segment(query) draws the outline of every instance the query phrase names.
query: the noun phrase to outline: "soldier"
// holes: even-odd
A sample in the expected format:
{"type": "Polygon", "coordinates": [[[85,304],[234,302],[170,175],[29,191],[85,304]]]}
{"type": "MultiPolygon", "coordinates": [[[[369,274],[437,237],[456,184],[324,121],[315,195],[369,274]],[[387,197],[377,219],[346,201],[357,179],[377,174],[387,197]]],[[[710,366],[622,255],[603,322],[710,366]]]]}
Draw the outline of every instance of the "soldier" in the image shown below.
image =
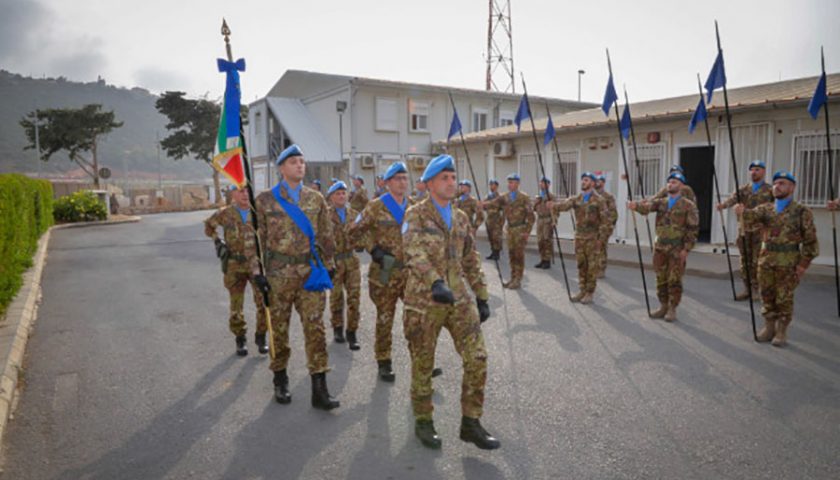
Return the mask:
{"type": "MultiPolygon", "coordinates": [[[[753,290],[754,296],[758,296],[758,290],[757,269],[759,253],[761,246],[761,236],[760,225],[745,223],[744,217],[738,217],[739,224],[738,235],[736,242],[740,251],[741,274],[745,289],[734,298],[739,301],[745,300],[750,297],[750,293],[747,289],[747,272],[750,272],[750,284],[753,290]],[[746,251],[748,246],[750,255],[747,258],[746,251]]],[[[735,206],[738,202],[738,193],[747,209],[753,209],[762,204],[773,202],[773,189],[765,180],[766,167],[764,162],[756,160],[749,164],[749,171],[751,178],[751,182],[740,187],[738,192],[734,192],[726,201],[717,204],[716,209],[721,210],[735,206]]]]}
{"type": "MultiPolygon", "coordinates": [[[[682,184],[680,192],[680,195],[690,200],[696,204],[696,195],[692,188],[686,184],[682,184]]],[[[666,186],[661,188],[651,199],[664,199],[669,196],[667,184],[666,186]]],[[[685,175],[683,167],[677,164],[670,166],[669,175],[676,172],[684,176],[685,175]]]]}
{"type": "Polygon", "coordinates": [[[576,220],[575,243],[575,249],[578,271],[580,291],[570,299],[574,302],[580,302],[584,304],[589,304],[593,302],[593,297],[596,286],[597,270],[599,263],[599,257],[602,251],[601,240],[610,228],[605,200],[595,192],[596,176],[591,172],[584,172],[581,176],[580,192],[577,196],[561,200],[557,200],[548,204],[552,215],[573,209],[576,220]]]}
{"type": "Polygon", "coordinates": [[[656,238],[653,262],[657,275],[657,295],[661,305],[659,309],[651,314],[651,318],[664,318],[668,323],[676,320],[676,310],[682,295],[682,279],[688,254],[695,244],[699,229],[699,214],[696,205],[682,194],[686,179],[680,172],[674,172],[669,175],[667,185],[668,197],[664,199],[656,198],[639,202],[634,201],[628,202],[627,207],[644,215],[656,211],[656,238]]]}
{"type": "Polygon", "coordinates": [[[354,244],[353,239],[348,233],[352,220],[357,216],[357,212],[351,207],[347,207],[347,187],[345,183],[339,180],[330,187],[327,194],[327,199],[331,204],[330,213],[335,241],[335,272],[333,278],[333,289],[330,295],[330,302],[331,322],[334,333],[334,339],[336,343],[344,343],[344,317],[345,289],[347,300],[347,320],[346,337],[350,350],[360,350],[356,333],[358,328],[360,313],[359,307],[361,282],[360,263],[358,258],[353,251],[354,244]]]}
{"type": "Polygon", "coordinates": [[[765,319],[765,327],[759,332],[757,340],[761,342],[772,341],[772,345],[780,347],[785,345],[787,340],[787,329],[792,320],[793,312],[794,292],[812,261],[820,252],[812,213],[810,209],[794,201],[793,196],[797,179],[789,172],[781,170],[773,175],[773,195],[776,200],[772,203],[765,203],[751,209],[740,203],[735,208],[737,215],[743,215],[746,224],[757,223],[762,227],[762,241],[758,264],[758,280],[763,303],[762,312],[765,319]]]}
{"type": "Polygon", "coordinates": [[[539,183],[539,194],[534,203],[534,209],[537,219],[537,234],[538,248],[541,260],[534,268],[550,269],[553,256],[555,216],[551,208],[551,203],[555,197],[549,192],[550,180],[544,176],[539,183]]]}
{"type": "Polygon", "coordinates": [[[319,179],[315,179],[313,180],[312,181],[310,187],[315,190],[321,193],[321,183],[319,179]]]}
{"type": "Polygon", "coordinates": [[[378,174],[375,178],[375,185],[376,187],[373,198],[377,198],[381,196],[387,192],[386,187],[386,183],[382,174],[378,174]]]}
{"type": "Polygon", "coordinates": [[[511,272],[511,279],[502,286],[511,290],[521,288],[521,282],[524,271],[524,264],[525,250],[530,232],[535,221],[535,217],[529,196],[525,193],[519,191],[520,183],[520,176],[514,173],[507,176],[509,192],[488,202],[488,208],[503,208],[507,224],[509,257],[511,272]]]}
{"type": "Polygon", "coordinates": [[[608,229],[602,231],[601,244],[602,249],[601,254],[598,258],[598,264],[596,268],[597,273],[596,278],[600,279],[605,277],[605,273],[607,262],[609,238],[613,235],[618,218],[617,205],[615,196],[605,190],[606,176],[602,173],[596,175],[597,182],[595,186],[596,192],[605,200],[607,212],[606,218],[609,225],[608,229]]]}
{"type": "Polygon", "coordinates": [[[357,174],[356,176],[352,177],[353,189],[349,197],[349,203],[351,208],[359,213],[364,209],[368,202],[368,198],[366,190],[364,186],[364,178],[357,174]]]}
{"type": "Polygon", "coordinates": [[[411,398],[415,420],[415,434],[426,447],[440,449],[442,443],[433,426],[432,375],[436,345],[441,328],[447,328],[463,363],[463,374],[461,398],[462,419],[459,438],[482,449],[497,449],[501,444],[483,428],[479,420],[482,414],[487,370],[487,354],[480,325],[490,316],[487,287],[475,246],[473,232],[466,214],[452,206],[456,188],[455,164],[451,156],[441,155],[430,162],[421,178],[428,183],[430,197],[408,210],[402,229],[405,247],[408,275],[405,298],[404,333],[408,341],[412,364],[411,398]],[[477,297],[475,305],[467,289],[467,283],[477,297]]]}
{"type": "Polygon", "coordinates": [[[502,249],[503,237],[503,229],[505,220],[503,214],[503,208],[492,203],[491,201],[499,197],[498,189],[499,185],[498,181],[494,179],[490,179],[488,183],[490,191],[486,197],[486,219],[485,223],[488,236],[488,240],[491,246],[491,254],[486,258],[490,260],[499,260],[499,256],[502,249]]]}
{"type": "Polygon", "coordinates": [[[837,199],[828,201],[826,207],[831,211],[835,211],[840,210],[840,198],[837,199]]]}
{"type": "Polygon", "coordinates": [[[415,180],[415,188],[412,194],[412,199],[414,203],[418,203],[422,200],[426,198],[427,194],[426,184],[420,179],[415,180]]]}
{"type": "Polygon", "coordinates": [[[328,369],[328,355],[326,349],[325,330],[322,318],[326,300],[325,288],[332,288],[326,271],[333,270],[334,243],[327,205],[322,195],[302,184],[306,168],[303,151],[295,144],[281,152],[276,162],[282,180],[269,191],[261,193],[256,199],[256,212],[259,222],[259,234],[262,241],[267,278],[259,274],[259,266],[256,257],[252,263],[252,271],[256,276],[255,280],[260,289],[270,293],[273,339],[276,355],[269,368],[274,372],[275,399],[283,405],[291,402],[286,369],[290,354],[288,341],[291,312],[293,305],[302,322],[308,368],[312,381],[311,406],[328,411],[339,406],[339,402],[329,395],[325,375],[328,369]]]}
{"type": "Polygon", "coordinates": [[[466,214],[468,218],[474,235],[478,228],[484,220],[484,214],[478,201],[471,195],[472,183],[468,180],[463,180],[458,183],[460,193],[455,203],[455,206],[466,214]]]}
{"type": "Polygon", "coordinates": [[[251,283],[252,292],[256,308],[257,323],[255,337],[255,341],[261,354],[266,354],[269,350],[266,341],[267,323],[262,293],[255,283],[250,270],[252,258],[256,255],[255,233],[250,221],[250,208],[247,187],[239,189],[231,185],[232,205],[221,208],[205,220],[205,234],[214,240],[217,254],[222,264],[224,286],[228,290],[230,299],[229,310],[229,329],[235,336],[237,356],[246,356],[248,352],[246,344],[247,325],[243,315],[244,294],[247,283],[251,283]],[[218,237],[217,230],[220,226],[223,230],[224,241],[218,237]]]}

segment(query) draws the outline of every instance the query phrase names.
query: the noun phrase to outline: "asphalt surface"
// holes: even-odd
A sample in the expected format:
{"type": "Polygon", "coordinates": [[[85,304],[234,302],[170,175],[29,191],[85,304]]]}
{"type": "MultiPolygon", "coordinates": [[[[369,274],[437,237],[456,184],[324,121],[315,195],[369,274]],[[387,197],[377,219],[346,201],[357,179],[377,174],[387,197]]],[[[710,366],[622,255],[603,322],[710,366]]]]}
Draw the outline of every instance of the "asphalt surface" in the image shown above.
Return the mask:
{"type": "MultiPolygon", "coordinates": [[[[647,319],[638,269],[609,266],[606,280],[599,283],[594,307],[569,304],[558,263],[549,273],[529,268],[538,260],[529,254],[524,290],[502,292],[493,262],[484,261],[494,314],[483,327],[490,354],[484,425],[502,441],[502,449],[487,453],[458,440],[461,367],[450,340],[443,333],[436,360],[446,373],[435,381],[436,426],[445,443],[441,452],[427,450],[413,437],[408,356],[399,314],[394,331],[395,385],[378,382],[372,348],[374,310],[363,281],[361,351],[351,353],[345,346],[330,342],[329,390],[341,400],[341,408],[328,413],[311,409],[300,323],[293,317],[291,373],[292,405],[275,404],[266,357],[257,355],[249,332],[251,356],[234,357],[234,341],[227,329],[227,299],[211,241],[203,236],[201,222],[208,212],[145,216],[141,223],[54,231],[43,281],[44,300],[28,348],[21,402],[7,430],[3,479],[310,478],[456,478],[479,479],[510,478],[840,478],[840,319],[835,316],[832,283],[804,283],[796,293],[796,313],[786,350],[752,342],[747,304],[731,302],[728,281],[686,276],[686,293],[675,325],[647,319]]],[[[253,330],[253,305],[246,309],[253,330]]]]}

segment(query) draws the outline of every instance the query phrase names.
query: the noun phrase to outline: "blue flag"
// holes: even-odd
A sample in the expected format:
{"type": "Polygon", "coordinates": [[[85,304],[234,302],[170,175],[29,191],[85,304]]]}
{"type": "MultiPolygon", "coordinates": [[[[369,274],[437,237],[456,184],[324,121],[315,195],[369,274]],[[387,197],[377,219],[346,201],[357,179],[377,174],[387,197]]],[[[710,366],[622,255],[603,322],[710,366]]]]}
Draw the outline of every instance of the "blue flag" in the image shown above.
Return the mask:
{"type": "Polygon", "coordinates": [[[549,113],[548,121],[545,132],[544,137],[544,145],[548,145],[555,137],[555,130],[552,119],[551,115],[549,113]]]}
{"type": "Polygon", "coordinates": [[[699,100],[698,104],[690,120],[688,128],[688,132],[692,135],[698,123],[704,121],[707,117],[707,113],[704,100],[702,95],[699,100]]]}
{"type": "Polygon", "coordinates": [[[827,101],[826,75],[823,71],[812,98],[808,106],[808,111],[814,120],[818,117],[820,109],[827,101]]]}
{"type": "Polygon", "coordinates": [[[631,131],[631,120],[629,104],[626,104],[619,124],[622,135],[625,139],[629,138],[631,131]]]}
{"type": "Polygon", "coordinates": [[[453,116],[447,140],[451,139],[451,137],[458,133],[462,131],[462,126],[458,115],[457,110],[455,110],[453,116]]]}
{"type": "Polygon", "coordinates": [[[723,55],[722,50],[719,50],[718,54],[705,84],[705,87],[707,91],[707,102],[711,103],[714,90],[722,87],[726,85],[726,79],[723,55]]]}
{"type": "Polygon", "coordinates": [[[514,121],[517,126],[517,132],[519,132],[521,128],[521,122],[526,119],[530,118],[530,112],[527,97],[523,95],[515,117],[514,121]]]}
{"type": "Polygon", "coordinates": [[[606,116],[608,116],[611,108],[618,98],[614,85],[613,80],[612,74],[610,74],[607,85],[603,101],[602,108],[606,116]]]}

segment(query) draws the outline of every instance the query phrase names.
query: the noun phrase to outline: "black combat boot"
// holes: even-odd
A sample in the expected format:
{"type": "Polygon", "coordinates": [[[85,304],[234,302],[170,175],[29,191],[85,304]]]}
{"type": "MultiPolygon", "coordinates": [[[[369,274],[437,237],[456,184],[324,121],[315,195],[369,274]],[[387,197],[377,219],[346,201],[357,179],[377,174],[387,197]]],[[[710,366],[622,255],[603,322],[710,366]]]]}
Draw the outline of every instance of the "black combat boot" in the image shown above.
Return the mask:
{"type": "Polygon", "coordinates": [[[337,343],[345,343],[344,331],[343,327],[336,327],[332,330],[334,330],[334,341],[337,343]]]}
{"type": "Polygon", "coordinates": [[[247,356],[248,353],[246,336],[241,335],[236,337],[235,342],[236,340],[236,354],[239,356],[247,356]]]}
{"type": "Polygon", "coordinates": [[[357,339],[356,335],[356,331],[349,331],[349,329],[346,333],[347,341],[348,341],[349,349],[355,351],[360,349],[357,339]]]}
{"type": "Polygon", "coordinates": [[[432,378],[440,376],[444,373],[443,372],[442,368],[436,367],[434,367],[432,373],[432,378]]]}
{"type": "Polygon", "coordinates": [[[392,369],[392,363],[390,359],[388,360],[378,360],[378,373],[381,380],[388,382],[395,382],[395,375],[392,369]]]}
{"type": "Polygon", "coordinates": [[[270,351],[266,341],[266,333],[264,332],[262,333],[255,333],[255,343],[258,347],[259,354],[266,354],[270,351]]]}
{"type": "Polygon", "coordinates": [[[274,371],[274,377],[273,382],[275,390],[275,398],[278,403],[285,404],[289,404],[291,401],[291,395],[288,389],[288,378],[286,370],[274,371]]]}
{"type": "Polygon", "coordinates": [[[442,445],[442,441],[436,432],[432,420],[422,420],[418,419],[415,423],[415,435],[421,442],[425,446],[432,449],[440,449],[442,445]]]}
{"type": "Polygon", "coordinates": [[[494,260],[495,258],[495,250],[491,250],[490,256],[489,254],[486,258],[486,259],[490,260],[494,260]]]}
{"type": "Polygon", "coordinates": [[[492,260],[499,260],[500,258],[500,250],[493,250],[492,253],[492,260]]]}
{"type": "Polygon", "coordinates": [[[475,444],[478,448],[486,450],[492,450],[500,447],[500,442],[486,431],[481,425],[478,419],[463,416],[460,430],[460,438],[461,440],[475,444]]]}
{"type": "Polygon", "coordinates": [[[311,403],[314,408],[316,408],[329,411],[340,406],[340,402],[331,397],[327,389],[325,372],[315,374],[311,375],[312,381],[312,396],[311,403]]]}

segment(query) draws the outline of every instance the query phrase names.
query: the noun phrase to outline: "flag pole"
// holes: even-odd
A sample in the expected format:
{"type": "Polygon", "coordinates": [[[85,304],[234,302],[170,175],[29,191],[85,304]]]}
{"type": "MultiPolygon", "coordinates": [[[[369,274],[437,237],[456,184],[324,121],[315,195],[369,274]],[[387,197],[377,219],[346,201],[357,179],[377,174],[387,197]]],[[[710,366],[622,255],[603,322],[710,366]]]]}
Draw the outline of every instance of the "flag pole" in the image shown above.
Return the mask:
{"type": "MultiPolygon", "coordinates": [[[[541,172],[543,177],[547,178],[542,157],[542,151],[536,133],[535,124],[524,78],[524,74],[520,72],[523,85],[523,92],[529,114],[529,118],[531,125],[533,138],[535,142],[537,156],[541,172]]],[[[558,251],[568,297],[571,301],[572,296],[567,273],[564,258],[560,241],[556,226],[552,222],[552,228],[558,251]]],[[[548,191],[546,191],[546,201],[548,201],[548,191]]],[[[539,184],[539,177],[537,183],[539,184]]]]}
{"type": "MultiPolygon", "coordinates": [[[[637,144],[632,119],[632,114],[628,113],[634,158],[636,166],[639,189],[639,195],[643,200],[645,197],[645,192],[643,179],[641,171],[640,162],[637,150],[637,144]]],[[[645,216],[647,230],[651,252],[653,253],[654,247],[649,219],[649,217],[645,216]]],[[[629,101],[627,93],[626,86],[624,86],[625,102],[625,108],[629,108],[629,101]]]]}
{"type": "MultiPolygon", "coordinates": [[[[555,155],[556,155],[560,171],[560,174],[567,197],[571,197],[571,195],[568,183],[563,166],[557,141],[556,134],[552,138],[555,155]]],[[[574,213],[572,210],[570,214],[573,230],[576,233],[576,225],[574,213]]],[[[547,114],[549,119],[551,119],[551,115],[548,102],[546,102],[545,105],[547,114]]]]}
{"type": "MultiPolygon", "coordinates": [[[[631,209],[630,214],[632,218],[640,270],[644,291],[646,306],[649,317],[651,313],[650,306],[650,302],[648,296],[646,280],[644,269],[635,211],[631,209]]],[[[630,178],[624,143],[624,138],[621,129],[617,100],[614,100],[616,117],[623,164],[625,171],[625,179],[627,184],[628,196],[628,201],[633,201],[632,188],[630,178]]],[[[612,73],[611,62],[608,49],[606,50],[607,56],[609,74],[612,78],[612,73]]]]}
{"type": "MultiPolygon", "coordinates": [[[[828,153],[829,187],[830,200],[835,200],[834,181],[834,171],[833,152],[830,137],[829,110],[827,92],[827,84],[826,87],[826,97],[823,105],[825,116],[825,135],[828,153]]],[[[840,268],[838,268],[837,228],[836,223],[836,213],[833,209],[831,212],[832,222],[833,251],[834,257],[835,285],[838,314],[840,317],[840,268]]],[[[821,46],[821,63],[822,75],[825,76],[825,65],[823,48],[821,46]]]]}
{"type": "MultiPolygon", "coordinates": [[[[236,112],[240,117],[240,129],[239,133],[242,152],[243,169],[245,174],[250,212],[255,239],[255,248],[258,261],[260,275],[265,277],[265,270],[262,253],[262,247],[259,235],[259,228],[253,188],[244,133],[244,128],[241,119],[241,112],[236,112]]],[[[262,292],[266,319],[270,358],[273,360],[276,356],[270,310],[270,300],[267,292],[262,292]]],[[[231,32],[224,18],[223,19],[221,30],[225,43],[227,59],[229,62],[233,62],[232,50],[229,38],[231,32]]]]}
{"type": "MultiPolygon", "coordinates": [[[[752,290],[752,281],[751,274],[752,270],[751,245],[747,238],[747,233],[744,229],[743,234],[743,245],[744,249],[742,253],[745,257],[746,275],[746,285],[748,293],[753,336],[755,341],[758,342],[755,315],[754,300],[752,290]]],[[[725,79],[722,84],[723,89],[726,119],[730,148],[730,155],[735,183],[735,190],[737,202],[743,204],[740,192],[740,184],[736,159],[733,133],[731,123],[731,116],[728,99],[728,93],[725,79]]],[[[715,28],[718,54],[722,60],[722,52],[718,24],[715,19],[715,28]]]]}

